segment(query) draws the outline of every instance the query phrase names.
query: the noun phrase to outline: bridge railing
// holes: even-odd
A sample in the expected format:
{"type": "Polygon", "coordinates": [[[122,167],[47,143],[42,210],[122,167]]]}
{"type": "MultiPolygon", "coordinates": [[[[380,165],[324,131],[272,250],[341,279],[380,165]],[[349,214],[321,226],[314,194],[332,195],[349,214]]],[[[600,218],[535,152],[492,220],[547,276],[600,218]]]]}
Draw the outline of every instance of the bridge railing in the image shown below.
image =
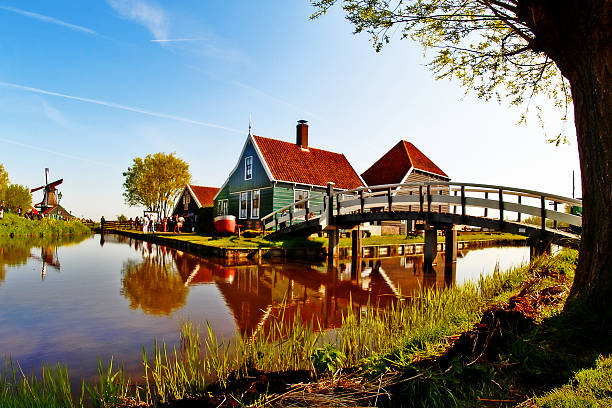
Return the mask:
{"type": "Polygon", "coordinates": [[[561,196],[532,190],[488,184],[453,182],[422,182],[381,185],[357,188],[352,190],[338,191],[329,186],[322,205],[309,207],[310,198],[301,200],[270,213],[261,219],[265,229],[279,230],[286,226],[317,218],[323,228],[333,223],[332,217],[350,214],[380,211],[439,212],[465,216],[470,215],[520,223],[525,221],[523,215],[539,217],[541,229],[546,229],[548,220],[552,220],[552,228],[556,229],[562,224],[578,227],[582,226],[582,217],[564,212],[559,206],[567,205],[574,206],[582,206],[581,200],[561,196]],[[509,214],[516,214],[516,219],[510,219],[509,214]]]}
{"type": "Polygon", "coordinates": [[[307,198],[281,208],[261,218],[261,221],[264,227],[264,230],[268,230],[272,229],[277,230],[285,226],[289,226],[295,223],[303,222],[315,218],[321,217],[325,210],[325,204],[310,206],[310,202],[313,198],[307,198]]]}
{"type": "Polygon", "coordinates": [[[560,205],[582,206],[581,200],[561,196],[532,190],[497,185],[453,182],[425,182],[421,183],[406,183],[364,187],[343,192],[340,194],[359,197],[339,201],[338,215],[376,210],[395,211],[442,212],[465,215],[475,215],[487,218],[497,218],[501,221],[509,221],[524,222],[523,215],[540,217],[541,228],[546,229],[546,220],[552,220],[555,230],[560,223],[581,227],[582,217],[561,211],[560,205]],[[516,213],[516,220],[510,220],[507,213],[516,213]],[[490,217],[489,210],[494,210],[497,216],[490,217]],[[482,209],[482,213],[474,214],[474,209],[482,209]]]}

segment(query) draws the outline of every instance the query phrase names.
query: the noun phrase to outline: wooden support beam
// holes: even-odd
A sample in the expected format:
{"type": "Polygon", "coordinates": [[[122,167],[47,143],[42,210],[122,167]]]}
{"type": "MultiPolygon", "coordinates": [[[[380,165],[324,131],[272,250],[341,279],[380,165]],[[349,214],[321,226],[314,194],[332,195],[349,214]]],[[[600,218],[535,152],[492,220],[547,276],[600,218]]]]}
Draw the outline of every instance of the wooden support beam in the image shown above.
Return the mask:
{"type": "Polygon", "coordinates": [[[391,213],[392,211],[392,189],[390,186],[387,191],[388,199],[388,212],[391,213]]]}
{"type": "Polygon", "coordinates": [[[504,209],[503,194],[503,190],[501,189],[499,189],[499,202],[498,207],[499,205],[499,210],[500,226],[502,226],[503,228],[504,220],[504,209]]]}
{"type": "Polygon", "coordinates": [[[278,231],[279,228],[278,213],[275,213],[274,215],[275,227],[275,231],[278,231]]]}
{"type": "Polygon", "coordinates": [[[352,238],[352,264],[356,264],[361,257],[362,256],[361,249],[361,231],[359,225],[357,228],[352,230],[351,234],[352,238]]]}
{"type": "Polygon", "coordinates": [[[328,231],[328,265],[336,265],[339,258],[339,230],[336,228],[328,231]]]}
{"type": "Polygon", "coordinates": [[[466,217],[466,201],[465,190],[465,186],[461,186],[461,197],[462,217],[466,217]]]}
{"type": "Polygon", "coordinates": [[[431,212],[431,205],[432,201],[431,192],[431,187],[428,183],[427,188],[427,212],[431,212]]]}
{"type": "Polygon", "coordinates": [[[454,225],[450,228],[445,230],[445,263],[457,262],[457,231],[454,225]]]}
{"type": "Polygon", "coordinates": [[[422,214],[424,211],[424,202],[423,191],[423,187],[421,186],[419,186],[419,196],[420,208],[419,210],[422,214]]]}
{"type": "Polygon", "coordinates": [[[334,225],[335,223],[334,215],[333,210],[333,191],[334,183],[332,182],[328,182],[327,185],[326,205],[327,207],[328,225],[334,225]]]}
{"type": "MultiPolygon", "coordinates": [[[[520,224],[521,221],[522,212],[518,212],[518,216],[517,220],[520,224]]],[[[520,195],[518,195],[518,204],[520,205],[522,202],[522,196],[520,195]]]]}
{"type": "Polygon", "coordinates": [[[363,214],[364,214],[365,210],[365,206],[364,191],[362,190],[361,189],[359,193],[360,197],[360,213],[363,214]]]}
{"type": "Polygon", "coordinates": [[[437,255],[437,229],[433,226],[426,224],[424,234],[424,263],[427,265],[431,265],[435,259],[437,255]]]}
{"type": "Polygon", "coordinates": [[[289,209],[289,225],[293,225],[294,211],[294,206],[291,206],[289,209]]]}
{"type": "MultiPolygon", "coordinates": [[[[554,201],[553,207],[554,205],[554,211],[557,212],[558,210],[558,205],[557,201],[554,201]]],[[[553,227],[556,231],[558,228],[558,223],[556,219],[555,218],[553,227]]]]}
{"type": "MultiPolygon", "coordinates": [[[[488,216],[488,208],[485,208],[484,211],[484,217],[487,218],[488,216]]],[[[485,199],[488,199],[488,192],[485,192],[485,199]]]]}
{"type": "Polygon", "coordinates": [[[545,196],[541,196],[541,227],[542,231],[545,231],[546,227],[546,207],[545,196]]]}

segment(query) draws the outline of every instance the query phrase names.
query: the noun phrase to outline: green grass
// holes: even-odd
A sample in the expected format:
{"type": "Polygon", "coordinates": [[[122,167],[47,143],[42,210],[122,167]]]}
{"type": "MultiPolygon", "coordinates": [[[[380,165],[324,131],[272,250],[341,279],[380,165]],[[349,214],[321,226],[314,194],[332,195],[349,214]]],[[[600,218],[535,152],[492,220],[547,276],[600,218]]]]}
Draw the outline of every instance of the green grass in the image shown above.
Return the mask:
{"type": "Polygon", "coordinates": [[[31,220],[12,214],[5,214],[4,217],[0,222],[0,237],[17,236],[36,236],[34,237],[47,236],[78,235],[84,235],[91,234],[90,228],[78,221],[64,221],[46,218],[39,220],[31,220]]]}
{"type": "Polygon", "coordinates": [[[580,370],[575,375],[570,383],[547,393],[543,396],[535,400],[535,405],[544,408],[551,408],[608,407],[612,406],[612,356],[607,357],[599,356],[594,367],[580,370]]]}
{"type": "MultiPolygon", "coordinates": [[[[229,248],[320,248],[328,247],[328,239],[324,237],[288,237],[280,239],[269,239],[263,236],[250,238],[232,236],[228,237],[217,237],[205,236],[194,234],[169,234],[157,234],[170,238],[209,246],[229,248]]],[[[367,237],[362,239],[362,246],[378,245],[423,243],[423,236],[417,236],[415,237],[403,235],[386,235],[384,236],[375,236],[367,237]]],[[[527,237],[505,233],[459,233],[457,238],[461,241],[474,241],[483,240],[497,242],[506,242],[516,240],[525,241],[527,237]]],[[[350,247],[352,244],[351,238],[340,238],[340,247],[350,247]]],[[[444,236],[438,236],[438,242],[444,242],[444,236]]],[[[136,233],[141,233],[137,231],[130,231],[136,233]]]]}

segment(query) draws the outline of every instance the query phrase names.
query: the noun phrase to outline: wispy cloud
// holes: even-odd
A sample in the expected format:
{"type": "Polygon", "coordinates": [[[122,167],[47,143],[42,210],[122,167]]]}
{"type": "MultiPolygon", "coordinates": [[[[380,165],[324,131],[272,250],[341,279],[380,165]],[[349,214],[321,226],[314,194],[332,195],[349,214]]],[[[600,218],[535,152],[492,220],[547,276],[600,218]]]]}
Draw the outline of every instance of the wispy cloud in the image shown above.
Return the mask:
{"type": "Polygon", "coordinates": [[[74,127],[73,123],[60,111],[49,104],[41,97],[40,97],[44,115],[49,119],[62,127],[69,129],[74,127]]]}
{"type": "Polygon", "coordinates": [[[155,117],[177,121],[196,125],[224,130],[240,134],[244,134],[245,132],[225,126],[186,118],[179,116],[156,112],[143,109],[100,100],[64,94],[52,91],[15,84],[3,82],[0,82],[0,86],[13,88],[35,93],[59,97],[84,102],[95,104],[117,109],[138,113],[155,117]]]}
{"type": "Polygon", "coordinates": [[[202,39],[194,38],[178,38],[174,39],[156,39],[150,40],[151,42],[162,43],[182,42],[186,42],[203,41],[202,39]]]}
{"type": "Polygon", "coordinates": [[[70,29],[79,31],[84,32],[91,35],[98,36],[102,36],[102,35],[93,30],[89,28],[73,24],[48,16],[33,12],[28,11],[13,7],[8,6],[0,5],[0,9],[3,10],[15,13],[35,19],[41,21],[65,27],[70,29]]]}
{"type": "Polygon", "coordinates": [[[118,166],[110,164],[107,162],[103,162],[94,160],[84,157],[69,154],[62,152],[44,148],[39,146],[32,145],[1,137],[0,138],[0,142],[3,142],[31,150],[33,150],[51,154],[59,156],[92,164],[101,165],[110,168],[117,168],[118,166]]]}
{"type": "Polygon", "coordinates": [[[155,40],[167,40],[169,32],[169,23],[167,15],[164,9],[159,6],[149,3],[144,0],[107,0],[108,4],[124,18],[132,20],[142,25],[148,29],[153,36],[155,40]]]}

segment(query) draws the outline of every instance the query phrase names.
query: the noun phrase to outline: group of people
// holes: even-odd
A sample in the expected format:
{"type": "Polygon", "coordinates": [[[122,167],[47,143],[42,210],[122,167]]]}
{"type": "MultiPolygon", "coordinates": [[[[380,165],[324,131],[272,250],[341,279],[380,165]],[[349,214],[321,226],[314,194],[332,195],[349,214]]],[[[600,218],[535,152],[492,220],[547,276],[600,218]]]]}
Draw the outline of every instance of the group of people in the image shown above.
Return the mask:
{"type": "MultiPolygon", "coordinates": [[[[35,212],[31,210],[27,212],[23,213],[22,207],[18,207],[15,213],[19,216],[21,217],[22,216],[27,219],[36,220],[40,220],[44,218],[42,214],[35,212]]],[[[2,200],[0,204],[0,219],[4,219],[4,212],[11,213],[11,209],[6,207],[7,206],[4,200],[2,200]]]]}
{"type": "Polygon", "coordinates": [[[175,215],[171,217],[165,217],[160,221],[156,220],[154,216],[148,215],[141,217],[137,217],[134,219],[130,218],[129,222],[130,222],[131,229],[136,229],[144,233],[153,232],[171,232],[179,234],[182,232],[193,232],[195,228],[195,221],[193,216],[189,215],[186,217],[175,215]]]}

